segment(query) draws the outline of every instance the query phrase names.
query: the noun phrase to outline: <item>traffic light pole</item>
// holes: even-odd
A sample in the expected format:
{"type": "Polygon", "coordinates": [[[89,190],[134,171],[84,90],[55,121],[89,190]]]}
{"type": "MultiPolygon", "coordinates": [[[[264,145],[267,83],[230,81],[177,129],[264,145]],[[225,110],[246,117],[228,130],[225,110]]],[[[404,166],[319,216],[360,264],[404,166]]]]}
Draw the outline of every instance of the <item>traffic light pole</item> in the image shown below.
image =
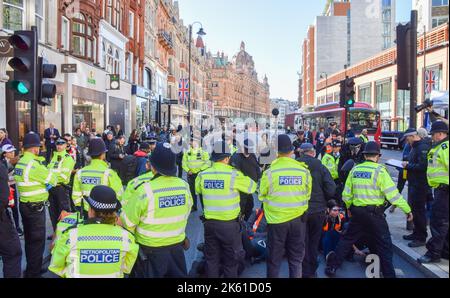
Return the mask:
{"type": "Polygon", "coordinates": [[[417,10],[411,10],[410,33],[410,39],[411,37],[410,46],[411,46],[410,53],[410,79],[411,77],[410,86],[410,119],[409,128],[415,128],[417,124],[417,114],[415,108],[417,105],[417,10]]]}

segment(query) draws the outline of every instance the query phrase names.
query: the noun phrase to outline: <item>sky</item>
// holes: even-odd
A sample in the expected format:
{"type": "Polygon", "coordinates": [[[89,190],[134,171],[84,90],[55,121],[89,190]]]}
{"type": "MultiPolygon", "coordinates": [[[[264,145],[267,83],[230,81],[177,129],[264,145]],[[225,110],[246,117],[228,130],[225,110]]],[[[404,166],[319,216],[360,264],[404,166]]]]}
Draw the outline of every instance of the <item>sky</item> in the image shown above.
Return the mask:
{"type": "MultiPolygon", "coordinates": [[[[314,23],[314,17],[322,14],[326,1],[322,0],[178,0],[180,8],[180,15],[186,25],[196,22],[201,22],[207,35],[203,37],[207,49],[214,53],[223,52],[231,59],[239,50],[241,41],[245,42],[247,52],[253,57],[260,81],[266,74],[269,79],[271,98],[282,98],[297,102],[298,94],[298,73],[301,68],[301,45],[309,25],[314,23]]],[[[397,13],[396,18],[397,22],[407,22],[410,16],[411,0],[397,0],[397,13]]],[[[194,37],[200,26],[197,23],[194,27],[194,37]]]]}

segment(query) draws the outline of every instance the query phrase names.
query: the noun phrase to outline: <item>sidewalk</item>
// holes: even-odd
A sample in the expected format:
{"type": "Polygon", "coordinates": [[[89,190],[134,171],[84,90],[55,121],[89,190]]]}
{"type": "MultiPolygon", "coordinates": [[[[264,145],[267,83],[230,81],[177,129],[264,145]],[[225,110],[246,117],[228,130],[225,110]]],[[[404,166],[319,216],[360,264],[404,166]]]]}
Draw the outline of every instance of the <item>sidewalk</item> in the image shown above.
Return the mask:
{"type": "MultiPolygon", "coordinates": [[[[404,240],[401,236],[412,233],[406,230],[406,216],[398,207],[393,214],[386,210],[386,218],[389,224],[391,234],[395,252],[400,255],[428,277],[439,278],[449,278],[449,261],[442,258],[440,263],[423,265],[417,262],[417,258],[425,254],[426,250],[425,246],[416,248],[412,248],[408,247],[409,241],[404,240]]],[[[428,227],[428,240],[431,236],[431,234],[428,227]]]]}

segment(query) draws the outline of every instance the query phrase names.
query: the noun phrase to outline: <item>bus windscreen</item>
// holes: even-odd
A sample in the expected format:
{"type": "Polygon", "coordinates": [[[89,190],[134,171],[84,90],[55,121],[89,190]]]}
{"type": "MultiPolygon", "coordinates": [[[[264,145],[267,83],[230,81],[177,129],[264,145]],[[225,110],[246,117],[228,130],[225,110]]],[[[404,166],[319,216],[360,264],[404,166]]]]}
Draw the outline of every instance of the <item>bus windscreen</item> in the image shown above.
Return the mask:
{"type": "Polygon", "coordinates": [[[349,115],[349,123],[353,131],[358,134],[365,128],[367,129],[369,134],[374,134],[378,127],[378,120],[380,116],[379,112],[371,110],[363,110],[353,109],[355,110],[350,110],[349,115]]]}

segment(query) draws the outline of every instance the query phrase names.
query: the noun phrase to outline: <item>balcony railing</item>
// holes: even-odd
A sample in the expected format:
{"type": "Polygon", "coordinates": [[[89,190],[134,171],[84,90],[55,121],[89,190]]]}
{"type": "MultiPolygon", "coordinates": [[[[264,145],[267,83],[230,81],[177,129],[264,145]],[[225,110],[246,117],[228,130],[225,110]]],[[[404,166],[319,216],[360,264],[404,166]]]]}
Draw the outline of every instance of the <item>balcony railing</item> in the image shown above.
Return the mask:
{"type": "Polygon", "coordinates": [[[171,37],[168,32],[167,32],[163,30],[159,30],[158,35],[158,40],[163,46],[164,47],[168,49],[172,49],[173,47],[173,42],[171,37]]]}

